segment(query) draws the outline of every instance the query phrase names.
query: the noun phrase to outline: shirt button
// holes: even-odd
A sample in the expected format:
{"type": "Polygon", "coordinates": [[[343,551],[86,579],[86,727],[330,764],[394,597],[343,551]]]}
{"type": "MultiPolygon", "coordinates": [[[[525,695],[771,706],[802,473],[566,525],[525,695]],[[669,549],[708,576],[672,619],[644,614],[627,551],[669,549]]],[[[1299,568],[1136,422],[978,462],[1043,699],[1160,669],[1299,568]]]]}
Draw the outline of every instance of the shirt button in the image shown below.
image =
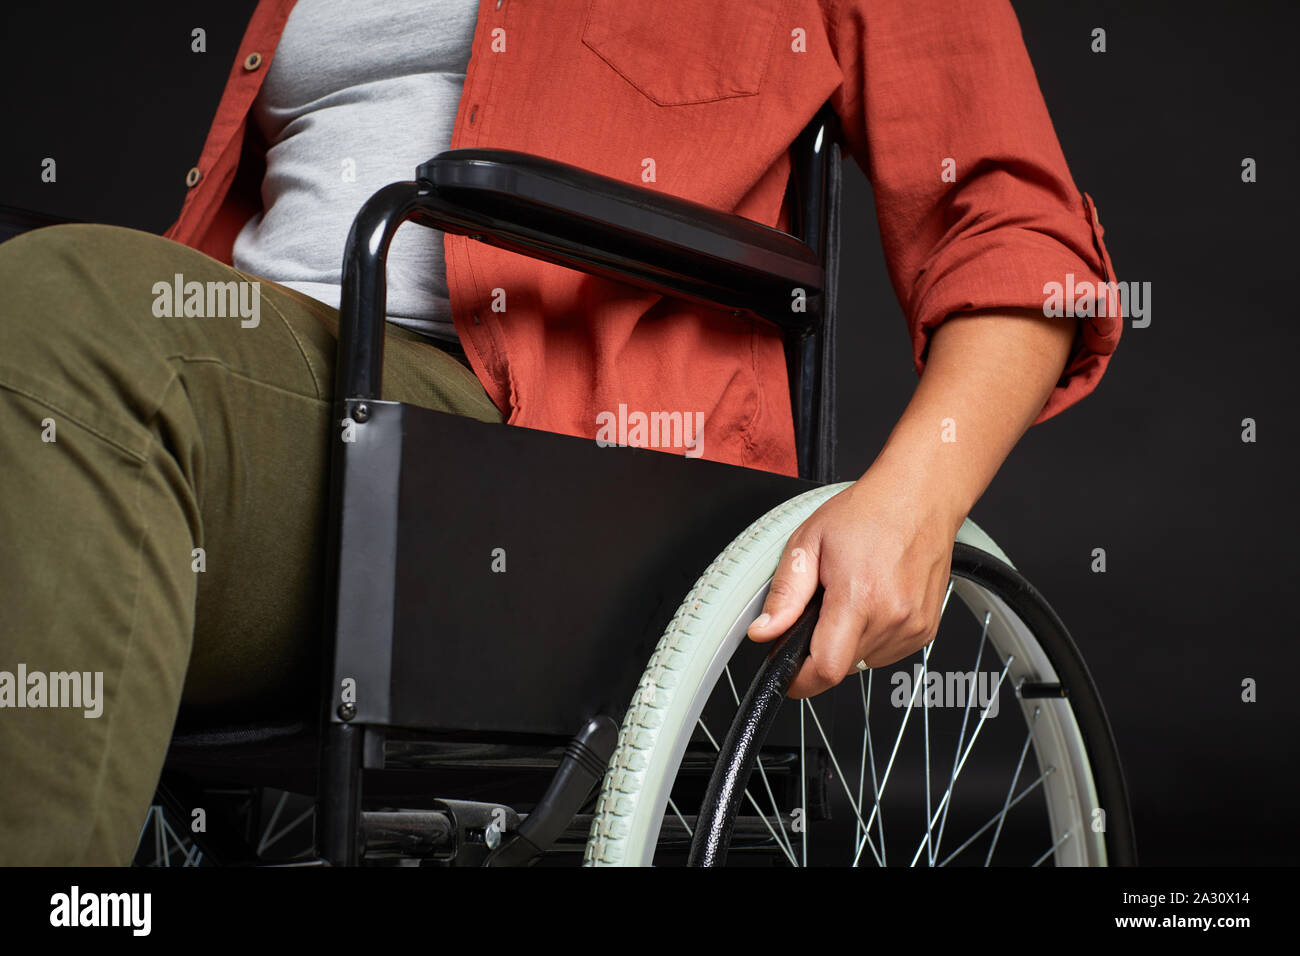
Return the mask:
{"type": "Polygon", "coordinates": [[[248,55],[243,64],[245,70],[250,72],[255,70],[260,66],[262,59],[260,53],[254,52],[248,55]]]}
{"type": "Polygon", "coordinates": [[[188,172],[185,180],[187,187],[194,187],[199,181],[202,174],[198,167],[193,167],[188,172]]]}

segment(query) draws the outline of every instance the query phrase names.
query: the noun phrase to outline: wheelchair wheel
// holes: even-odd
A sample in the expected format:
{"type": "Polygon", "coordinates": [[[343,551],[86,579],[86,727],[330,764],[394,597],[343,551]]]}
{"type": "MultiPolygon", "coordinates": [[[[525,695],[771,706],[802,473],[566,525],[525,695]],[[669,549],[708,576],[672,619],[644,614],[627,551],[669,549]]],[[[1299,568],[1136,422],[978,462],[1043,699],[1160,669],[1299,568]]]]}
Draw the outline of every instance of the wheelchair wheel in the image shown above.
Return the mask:
{"type": "Polygon", "coordinates": [[[754,706],[739,681],[756,672],[771,648],[745,639],[748,624],[759,614],[786,540],[814,510],[848,484],[819,488],[784,503],[751,525],[707,569],[679,608],[652,656],[626,715],[595,809],[584,858],[586,865],[671,865],[685,862],[696,830],[725,834],[723,845],[694,863],[743,865],[1130,865],[1135,862],[1134,840],[1123,778],[1110,727],[1084,663],[1060,620],[985,533],[968,520],[958,536],[943,620],[935,640],[909,659],[847,679],[833,690],[807,701],[784,700],[773,724],[754,739],[743,730],[754,706]],[[739,774],[732,807],[720,805],[708,781],[727,772],[739,774]],[[955,595],[971,614],[953,614],[947,604],[955,595]],[[749,774],[741,749],[747,750],[757,772],[749,774]]]}

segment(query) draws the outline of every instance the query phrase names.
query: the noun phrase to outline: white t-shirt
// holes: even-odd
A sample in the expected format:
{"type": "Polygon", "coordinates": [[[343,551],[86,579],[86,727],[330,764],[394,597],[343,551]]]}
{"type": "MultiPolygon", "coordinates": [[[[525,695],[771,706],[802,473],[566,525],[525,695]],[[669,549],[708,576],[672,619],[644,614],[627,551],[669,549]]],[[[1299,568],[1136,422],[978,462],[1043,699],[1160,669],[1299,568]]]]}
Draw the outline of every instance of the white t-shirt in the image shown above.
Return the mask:
{"type": "MultiPolygon", "coordinates": [[[[386,0],[378,5],[347,0],[299,0],[290,15],[251,114],[269,145],[262,194],[264,212],[246,222],[233,246],[233,266],[293,288],[336,308],[340,301],[343,250],[353,219],[364,202],[384,184],[414,179],[415,167],[449,147],[476,24],[478,0],[386,0]]],[[[397,230],[387,259],[387,320],[422,333],[456,341],[447,289],[441,232],[408,222],[397,230]]]]}

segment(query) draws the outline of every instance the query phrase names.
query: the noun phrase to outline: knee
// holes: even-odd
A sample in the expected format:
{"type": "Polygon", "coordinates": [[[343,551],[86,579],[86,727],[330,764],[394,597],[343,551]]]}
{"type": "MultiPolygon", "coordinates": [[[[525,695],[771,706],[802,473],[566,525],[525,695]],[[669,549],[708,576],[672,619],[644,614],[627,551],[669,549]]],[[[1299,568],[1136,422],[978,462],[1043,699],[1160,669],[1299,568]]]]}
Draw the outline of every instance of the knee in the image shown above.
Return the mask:
{"type": "Polygon", "coordinates": [[[150,234],[111,225],[70,223],[36,229],[0,243],[0,363],[22,366],[28,361],[40,363],[51,357],[69,359],[88,339],[121,341],[121,322],[130,321],[131,276],[138,271],[141,258],[140,237],[157,240],[150,234]]]}
{"type": "Polygon", "coordinates": [[[89,223],[67,223],[36,229],[19,235],[0,244],[0,288],[5,289],[4,315],[14,312],[10,298],[40,296],[43,300],[56,301],[76,293],[80,287],[89,284],[101,284],[128,263],[136,252],[136,237],[149,235],[122,227],[89,223]]]}
{"type": "Polygon", "coordinates": [[[22,233],[0,244],[0,271],[9,279],[39,281],[67,263],[74,261],[87,250],[110,248],[113,240],[120,233],[128,233],[132,230],[102,224],[80,223],[66,223],[39,228],[22,233]]]}
{"type": "Polygon", "coordinates": [[[31,231],[0,244],[0,391],[19,395],[61,415],[137,453],[147,445],[148,434],[140,427],[140,414],[149,414],[174,375],[151,325],[150,273],[158,268],[158,255],[146,244],[164,241],[151,234],[101,224],[64,224],[31,231]]]}

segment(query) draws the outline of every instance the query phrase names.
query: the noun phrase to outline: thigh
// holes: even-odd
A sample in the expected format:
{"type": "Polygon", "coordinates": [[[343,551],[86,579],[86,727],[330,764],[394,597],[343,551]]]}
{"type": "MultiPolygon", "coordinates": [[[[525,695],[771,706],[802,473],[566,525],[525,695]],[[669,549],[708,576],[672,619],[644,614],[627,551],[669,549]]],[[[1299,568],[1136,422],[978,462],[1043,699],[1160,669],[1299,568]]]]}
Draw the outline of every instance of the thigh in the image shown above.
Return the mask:
{"type": "MultiPolygon", "coordinates": [[[[317,699],[320,667],[329,443],[337,434],[331,406],[339,318],[337,310],[288,287],[232,269],[246,281],[259,283],[264,322],[282,326],[293,338],[316,392],[305,404],[300,389],[283,392],[260,372],[247,388],[229,388],[210,368],[191,372],[190,381],[208,407],[221,406],[220,421],[250,424],[221,430],[209,437],[207,487],[220,489],[224,500],[210,503],[204,533],[209,555],[234,563],[232,573],[211,573],[199,583],[191,669],[186,684],[185,704],[188,712],[295,712],[317,699]]],[[[419,337],[390,327],[386,340],[382,397],[491,422],[504,420],[471,370],[419,337]]]]}
{"type": "MultiPolygon", "coordinates": [[[[191,576],[172,580],[160,567],[150,583],[159,601],[193,602],[193,639],[183,693],[189,710],[239,712],[292,706],[288,696],[314,697],[318,681],[329,436],[338,312],[296,291],[235,269],[199,252],[153,234],[104,225],[68,225],[43,229],[11,240],[5,252],[32,262],[22,291],[28,302],[59,302],[41,312],[40,329],[0,331],[0,383],[40,396],[84,427],[146,460],[189,530],[192,545],[182,557],[191,576]]],[[[471,372],[431,345],[398,336],[387,343],[383,397],[492,421],[502,419],[471,372]]]]}
{"type": "MultiPolygon", "coordinates": [[[[246,389],[232,389],[205,369],[202,402],[222,408],[219,421],[252,423],[234,430],[221,429],[209,439],[207,483],[224,499],[210,504],[205,536],[208,553],[235,564],[234,573],[210,573],[199,585],[192,666],[187,680],[185,705],[188,711],[291,712],[316,699],[319,689],[329,442],[338,432],[330,417],[339,320],[337,310],[292,289],[250,274],[238,273],[245,281],[259,283],[264,322],[281,325],[293,337],[316,392],[305,403],[300,391],[282,392],[276,384],[250,383],[246,389]]],[[[493,422],[504,420],[472,372],[433,345],[390,328],[385,347],[383,398],[493,422]]]]}

